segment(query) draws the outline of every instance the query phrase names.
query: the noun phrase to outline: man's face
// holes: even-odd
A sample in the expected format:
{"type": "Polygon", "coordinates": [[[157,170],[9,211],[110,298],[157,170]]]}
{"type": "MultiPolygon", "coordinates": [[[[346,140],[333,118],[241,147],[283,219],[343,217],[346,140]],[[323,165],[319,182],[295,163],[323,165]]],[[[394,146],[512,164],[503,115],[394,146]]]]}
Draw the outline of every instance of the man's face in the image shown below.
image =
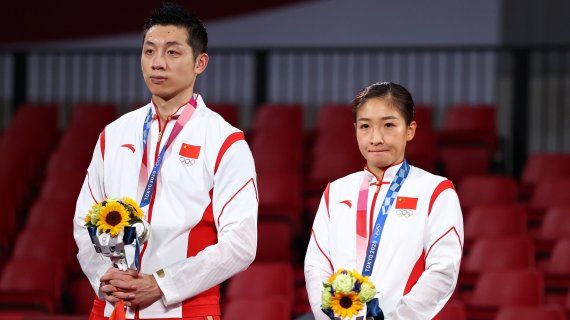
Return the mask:
{"type": "Polygon", "coordinates": [[[188,35],[187,30],[181,27],[170,25],[155,25],[147,31],[144,41],[141,58],[141,66],[144,79],[146,84],[153,96],[158,97],[164,100],[170,100],[180,95],[188,96],[193,93],[193,88],[197,75],[203,72],[206,66],[201,63],[203,54],[194,59],[192,47],[187,43],[188,35]]]}

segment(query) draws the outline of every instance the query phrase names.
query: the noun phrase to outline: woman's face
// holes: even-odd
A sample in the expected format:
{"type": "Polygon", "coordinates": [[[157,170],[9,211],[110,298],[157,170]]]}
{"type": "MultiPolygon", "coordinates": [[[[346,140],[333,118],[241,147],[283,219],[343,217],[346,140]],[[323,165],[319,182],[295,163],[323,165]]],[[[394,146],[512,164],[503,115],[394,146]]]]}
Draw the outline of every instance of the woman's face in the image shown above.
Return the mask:
{"type": "Polygon", "coordinates": [[[403,161],[407,142],[412,140],[414,136],[416,127],[415,120],[409,125],[407,125],[403,116],[397,107],[393,106],[390,100],[382,98],[374,98],[365,102],[358,110],[356,116],[356,134],[360,152],[366,160],[369,169],[378,176],[384,172],[385,168],[403,161]]]}

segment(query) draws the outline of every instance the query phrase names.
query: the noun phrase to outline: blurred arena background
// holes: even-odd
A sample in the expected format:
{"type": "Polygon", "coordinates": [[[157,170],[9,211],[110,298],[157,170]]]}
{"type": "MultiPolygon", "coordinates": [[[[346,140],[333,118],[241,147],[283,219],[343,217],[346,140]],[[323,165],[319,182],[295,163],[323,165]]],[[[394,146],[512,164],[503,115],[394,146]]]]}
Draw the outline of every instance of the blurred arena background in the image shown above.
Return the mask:
{"type": "MultiPolygon", "coordinates": [[[[449,0],[417,1],[282,0],[269,2],[255,1],[229,3],[186,1],[181,3],[198,14],[208,28],[210,62],[205,74],[198,78],[197,87],[207,105],[245,132],[256,161],[260,198],[258,254],[252,267],[224,284],[223,319],[310,319],[302,265],[312,220],[326,183],[363,167],[364,162],[356,148],[349,102],[360,89],[374,82],[393,81],[410,89],[416,103],[418,130],[406,153],[411,164],[451,178],[462,201],[465,227],[464,257],[458,287],[438,319],[566,319],[570,313],[570,38],[570,3],[563,0],[449,0]]],[[[158,1],[92,3],[64,0],[57,4],[13,1],[3,4],[5,15],[0,21],[0,204],[0,319],[86,319],[94,296],[75,259],[76,249],[71,232],[75,201],[99,133],[108,122],[150,101],[140,70],[141,26],[158,1]]]]}

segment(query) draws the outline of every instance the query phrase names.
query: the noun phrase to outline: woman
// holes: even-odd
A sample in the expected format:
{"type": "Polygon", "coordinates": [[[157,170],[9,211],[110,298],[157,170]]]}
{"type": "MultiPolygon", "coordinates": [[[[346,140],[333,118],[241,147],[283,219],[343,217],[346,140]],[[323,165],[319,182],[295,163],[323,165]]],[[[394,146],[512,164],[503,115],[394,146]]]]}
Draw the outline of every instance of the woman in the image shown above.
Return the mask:
{"type": "Polygon", "coordinates": [[[404,156],[407,142],[413,140],[417,124],[413,120],[414,104],[410,93],[400,85],[386,82],[374,84],[362,90],[353,101],[353,110],[357,140],[359,149],[366,161],[364,170],[341,178],[329,184],[324,192],[315,219],[305,260],[305,275],[310,304],[316,319],[329,319],[321,309],[321,296],[324,282],[339,269],[356,270],[363,275],[369,275],[377,290],[376,299],[385,319],[430,319],[436,316],[450,297],[456,285],[462,253],[463,241],[463,226],[462,215],[457,195],[451,182],[443,177],[434,175],[407,163],[404,156]]]}

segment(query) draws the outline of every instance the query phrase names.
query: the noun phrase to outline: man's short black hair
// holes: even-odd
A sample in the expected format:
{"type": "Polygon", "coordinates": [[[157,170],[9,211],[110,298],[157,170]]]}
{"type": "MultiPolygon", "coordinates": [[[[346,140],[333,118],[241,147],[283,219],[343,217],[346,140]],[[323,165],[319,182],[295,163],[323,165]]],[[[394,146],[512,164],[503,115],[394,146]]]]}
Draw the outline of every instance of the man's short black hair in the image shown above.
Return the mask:
{"type": "Polygon", "coordinates": [[[194,58],[196,58],[199,54],[207,52],[207,33],[205,28],[202,23],[195,14],[179,4],[169,2],[165,2],[159,7],[153,10],[153,12],[144,26],[143,37],[143,42],[149,29],[156,25],[163,25],[161,26],[172,25],[184,28],[187,30],[188,36],[187,43],[192,47],[194,58]]]}

